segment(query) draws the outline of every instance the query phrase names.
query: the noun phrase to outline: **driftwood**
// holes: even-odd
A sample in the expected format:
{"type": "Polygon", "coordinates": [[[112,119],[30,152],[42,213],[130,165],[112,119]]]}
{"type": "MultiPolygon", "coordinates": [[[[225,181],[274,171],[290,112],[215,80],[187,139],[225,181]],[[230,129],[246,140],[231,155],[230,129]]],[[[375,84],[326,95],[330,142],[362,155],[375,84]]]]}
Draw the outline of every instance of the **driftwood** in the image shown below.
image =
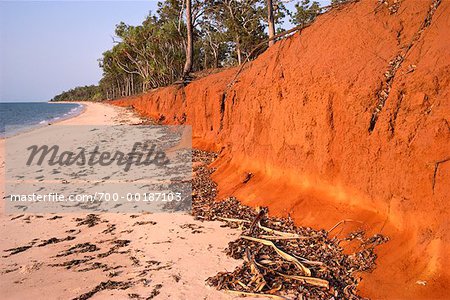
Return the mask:
{"type": "Polygon", "coordinates": [[[231,294],[235,296],[242,297],[258,297],[274,299],[279,300],[286,300],[290,298],[288,298],[271,294],[255,293],[238,291],[230,290],[224,290],[224,292],[231,294]]]}
{"type": "Polygon", "coordinates": [[[251,221],[246,220],[242,219],[230,218],[218,217],[219,220],[221,220],[229,222],[247,223],[251,223],[251,221]]]}
{"type": "Polygon", "coordinates": [[[264,244],[264,245],[272,247],[278,254],[288,261],[292,262],[293,263],[307,276],[311,276],[311,271],[305,266],[296,258],[289,254],[281,250],[271,241],[261,239],[247,236],[241,236],[241,238],[260,243],[264,244]]]}
{"type": "Polygon", "coordinates": [[[258,222],[258,226],[259,228],[272,234],[278,235],[285,238],[291,238],[295,239],[302,238],[306,238],[302,236],[300,236],[297,234],[292,233],[288,233],[281,231],[276,230],[262,226],[260,223],[261,222],[258,222]]]}
{"type": "Polygon", "coordinates": [[[285,278],[297,280],[312,285],[329,289],[329,282],[326,280],[325,280],[318,278],[304,276],[292,275],[288,275],[280,273],[277,273],[285,278]]]}
{"type": "Polygon", "coordinates": [[[265,235],[261,235],[259,236],[263,239],[270,240],[288,240],[305,239],[309,239],[312,237],[302,236],[275,236],[265,235]]]}
{"type": "Polygon", "coordinates": [[[386,237],[377,235],[367,238],[362,230],[350,234],[344,239],[362,243],[353,253],[345,253],[340,245],[340,239],[330,236],[329,232],[333,232],[339,226],[351,220],[341,221],[328,231],[296,226],[290,218],[276,218],[267,216],[265,208],[258,210],[241,204],[236,198],[232,197],[215,201],[217,187],[210,177],[213,170],[207,167],[218,155],[194,149],[193,160],[201,163],[193,167],[196,175],[193,179],[192,213],[194,217],[203,221],[220,220],[224,222],[222,226],[227,226],[240,229],[243,235],[238,239],[229,243],[225,253],[231,257],[245,260],[232,271],[221,272],[207,279],[207,284],[237,296],[263,297],[277,299],[363,299],[356,294],[361,272],[374,270],[376,255],[374,251],[376,246],[387,241],[386,237]]]}

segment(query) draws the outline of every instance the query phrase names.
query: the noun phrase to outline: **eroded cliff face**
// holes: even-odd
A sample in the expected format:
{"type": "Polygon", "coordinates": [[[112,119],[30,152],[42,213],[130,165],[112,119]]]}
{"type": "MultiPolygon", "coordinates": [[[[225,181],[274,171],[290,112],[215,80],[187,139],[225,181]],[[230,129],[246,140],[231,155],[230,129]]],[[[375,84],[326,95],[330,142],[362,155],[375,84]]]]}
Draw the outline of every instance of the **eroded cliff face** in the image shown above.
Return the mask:
{"type": "MultiPolygon", "coordinates": [[[[391,241],[379,249],[378,268],[361,283],[362,293],[375,299],[446,297],[449,285],[448,254],[450,250],[449,244],[450,144],[450,38],[450,1],[423,0],[387,1],[386,5],[374,0],[364,0],[341,7],[323,15],[311,26],[289,38],[279,42],[244,68],[232,85],[237,69],[230,69],[195,81],[185,87],[175,86],[160,89],[135,97],[113,101],[115,105],[132,106],[141,113],[172,123],[183,123],[193,125],[194,146],[221,152],[213,178],[218,182],[221,196],[234,195],[246,204],[268,206],[272,214],[292,216],[300,224],[327,228],[344,219],[360,220],[368,231],[390,235],[391,241]],[[426,280],[426,286],[416,282],[426,280]]],[[[343,227],[347,230],[360,226],[358,222],[348,222],[343,227]]]]}

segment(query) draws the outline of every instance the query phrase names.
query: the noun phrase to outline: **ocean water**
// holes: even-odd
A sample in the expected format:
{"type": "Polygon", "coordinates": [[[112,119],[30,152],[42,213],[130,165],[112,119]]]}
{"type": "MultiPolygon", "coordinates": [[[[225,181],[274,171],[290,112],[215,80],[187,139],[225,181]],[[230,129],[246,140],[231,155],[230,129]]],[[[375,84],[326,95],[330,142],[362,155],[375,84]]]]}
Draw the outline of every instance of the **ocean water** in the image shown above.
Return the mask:
{"type": "Polygon", "coordinates": [[[73,117],[81,113],[83,109],[83,105],[74,103],[56,103],[36,102],[34,103],[0,103],[0,137],[7,137],[36,127],[48,125],[50,123],[73,117]]]}

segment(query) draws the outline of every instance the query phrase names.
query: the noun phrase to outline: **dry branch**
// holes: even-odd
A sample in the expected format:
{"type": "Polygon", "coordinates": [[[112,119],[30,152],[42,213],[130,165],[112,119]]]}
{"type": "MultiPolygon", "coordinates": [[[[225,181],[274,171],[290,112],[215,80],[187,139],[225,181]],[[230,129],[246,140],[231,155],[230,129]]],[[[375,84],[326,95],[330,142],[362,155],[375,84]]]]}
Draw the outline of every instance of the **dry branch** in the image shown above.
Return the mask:
{"type": "MultiPolygon", "coordinates": [[[[363,299],[357,295],[357,287],[360,280],[360,272],[374,270],[376,255],[374,250],[377,245],[387,242],[387,238],[378,234],[366,239],[362,230],[349,235],[348,239],[357,239],[362,245],[353,253],[344,253],[339,239],[329,237],[329,231],[296,226],[290,218],[275,218],[264,215],[262,219],[257,210],[241,204],[234,196],[220,201],[215,200],[217,185],[210,179],[210,175],[214,170],[207,167],[218,155],[194,149],[193,160],[203,163],[194,169],[196,175],[193,180],[192,214],[199,220],[221,220],[226,222],[222,225],[237,228],[244,233],[243,237],[229,243],[225,253],[236,259],[244,259],[244,262],[232,271],[221,272],[207,279],[208,284],[224,291],[229,291],[237,296],[265,297],[275,299],[329,299],[363,299]],[[298,271],[302,266],[311,272],[298,271]],[[249,235],[251,226],[254,230],[249,235]]],[[[329,230],[332,231],[345,221],[341,221],[329,230]]]]}
{"type": "Polygon", "coordinates": [[[260,243],[264,244],[264,245],[272,247],[280,256],[296,265],[306,276],[311,276],[311,271],[298,260],[298,259],[287,253],[278,248],[272,241],[256,238],[248,236],[241,236],[241,238],[260,243]]]}
{"type": "Polygon", "coordinates": [[[223,290],[226,292],[235,296],[246,297],[261,297],[279,300],[287,300],[288,298],[280,296],[270,294],[256,293],[246,292],[230,290],[223,290]]]}
{"type": "Polygon", "coordinates": [[[297,280],[308,284],[325,288],[329,289],[329,282],[326,280],[321,279],[319,278],[303,276],[293,275],[288,275],[280,273],[277,273],[280,275],[285,278],[297,280]]]}

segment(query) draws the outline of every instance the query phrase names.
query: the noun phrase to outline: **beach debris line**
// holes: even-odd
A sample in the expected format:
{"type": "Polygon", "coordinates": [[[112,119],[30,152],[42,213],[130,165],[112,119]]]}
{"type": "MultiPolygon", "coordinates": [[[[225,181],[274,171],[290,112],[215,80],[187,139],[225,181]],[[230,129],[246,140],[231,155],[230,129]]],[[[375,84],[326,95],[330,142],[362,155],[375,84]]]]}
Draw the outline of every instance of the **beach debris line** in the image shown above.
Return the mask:
{"type": "MultiPolygon", "coordinates": [[[[217,187],[210,177],[214,169],[207,167],[218,155],[193,149],[194,172],[193,185],[193,207],[192,212],[195,218],[202,220],[216,220],[223,221],[225,226],[242,229],[242,234],[238,240],[230,242],[226,250],[226,254],[236,259],[244,259],[244,263],[232,271],[221,272],[207,279],[208,284],[236,296],[264,297],[274,299],[361,299],[357,292],[357,286],[361,279],[358,273],[374,270],[376,257],[374,250],[375,247],[388,241],[388,238],[378,234],[367,238],[361,229],[341,239],[331,236],[329,231],[296,226],[291,218],[279,218],[269,217],[266,208],[255,209],[241,204],[236,198],[230,197],[221,201],[215,201],[217,187]],[[359,243],[354,253],[344,254],[342,242],[354,241],[359,243]]],[[[333,229],[349,220],[338,223],[333,229]]]]}
{"type": "MultiPolygon", "coordinates": [[[[265,216],[255,223],[249,223],[250,219],[241,219],[246,221],[223,220],[227,222],[239,222],[243,231],[240,239],[229,243],[227,254],[238,259],[244,258],[244,263],[232,272],[222,272],[208,279],[207,282],[211,285],[226,291],[267,294],[281,296],[291,299],[304,297],[308,299],[321,299],[330,298],[341,299],[358,298],[356,287],[360,280],[355,272],[370,271],[375,267],[376,255],[373,250],[375,246],[388,241],[385,237],[378,235],[366,239],[363,235],[357,235],[361,242],[360,249],[355,253],[349,255],[343,253],[343,248],[339,245],[341,240],[329,237],[327,231],[323,230],[317,231],[310,228],[296,227],[291,220],[275,219],[265,216]],[[251,224],[255,224],[252,229],[251,224]]],[[[354,240],[356,235],[352,235],[344,240],[354,240]]]]}
{"type": "Polygon", "coordinates": [[[102,282],[96,286],[90,291],[75,298],[72,300],[86,300],[90,298],[96,294],[104,290],[108,290],[117,289],[125,290],[131,287],[133,285],[129,282],[113,281],[109,280],[107,281],[102,282]]]}

